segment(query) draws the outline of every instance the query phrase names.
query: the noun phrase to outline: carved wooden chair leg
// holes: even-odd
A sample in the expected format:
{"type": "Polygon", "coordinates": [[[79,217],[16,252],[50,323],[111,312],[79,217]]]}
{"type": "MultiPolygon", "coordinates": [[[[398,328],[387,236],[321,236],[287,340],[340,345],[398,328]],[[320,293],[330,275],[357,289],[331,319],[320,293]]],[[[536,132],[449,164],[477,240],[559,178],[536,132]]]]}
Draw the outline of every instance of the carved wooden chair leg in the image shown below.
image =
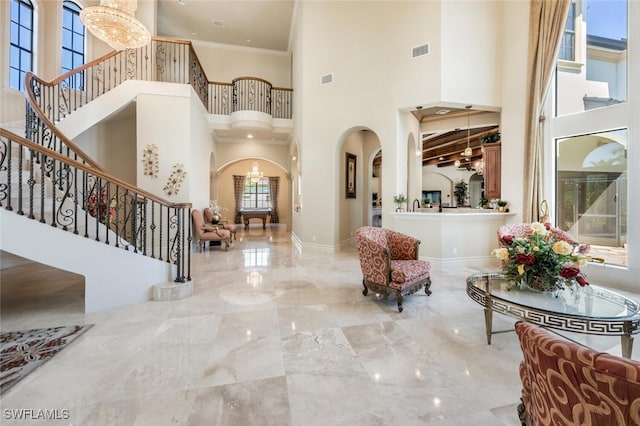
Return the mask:
{"type": "Polygon", "coordinates": [[[396,293],[396,294],[398,309],[399,313],[403,311],[403,297],[401,293],[399,292],[396,293]]]}
{"type": "Polygon", "coordinates": [[[431,280],[429,277],[425,283],[425,294],[429,296],[433,293],[432,292],[430,289],[431,284],[431,280]]]}
{"type": "Polygon", "coordinates": [[[528,426],[529,424],[528,415],[525,408],[524,403],[520,402],[522,403],[518,404],[517,410],[520,421],[522,426],[528,426]]]}
{"type": "Polygon", "coordinates": [[[362,293],[363,293],[364,296],[367,296],[368,292],[368,289],[363,279],[363,285],[364,289],[362,293]]]}

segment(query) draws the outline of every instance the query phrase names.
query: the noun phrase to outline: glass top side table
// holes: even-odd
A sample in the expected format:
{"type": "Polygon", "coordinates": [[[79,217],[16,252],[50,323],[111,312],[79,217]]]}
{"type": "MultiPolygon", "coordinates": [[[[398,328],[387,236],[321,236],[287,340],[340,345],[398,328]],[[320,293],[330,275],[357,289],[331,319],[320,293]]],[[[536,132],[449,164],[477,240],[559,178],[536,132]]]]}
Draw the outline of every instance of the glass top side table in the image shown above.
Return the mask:
{"type": "Polygon", "coordinates": [[[549,328],[585,334],[617,336],[621,336],[622,355],[627,358],[631,357],[634,334],[640,332],[640,305],[631,299],[610,290],[593,285],[574,289],[569,288],[553,293],[516,288],[498,272],[472,274],[468,277],[466,289],[468,296],[477,303],[484,307],[487,342],[491,345],[492,327],[492,314],[496,312],[549,328]]]}

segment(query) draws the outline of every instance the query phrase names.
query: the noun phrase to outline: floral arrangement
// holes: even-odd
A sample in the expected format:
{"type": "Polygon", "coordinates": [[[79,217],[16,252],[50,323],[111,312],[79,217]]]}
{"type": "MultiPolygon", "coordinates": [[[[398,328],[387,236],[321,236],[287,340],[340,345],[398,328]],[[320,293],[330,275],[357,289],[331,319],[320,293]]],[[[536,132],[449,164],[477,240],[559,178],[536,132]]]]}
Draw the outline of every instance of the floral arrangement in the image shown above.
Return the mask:
{"type": "Polygon", "coordinates": [[[110,201],[107,200],[106,190],[102,189],[98,193],[94,193],[88,198],[87,207],[87,212],[92,216],[97,218],[101,222],[107,224],[107,219],[111,222],[116,215],[116,202],[115,197],[112,197],[110,201]]]}
{"type": "Polygon", "coordinates": [[[502,273],[510,281],[516,283],[522,283],[533,289],[544,291],[550,291],[576,285],[582,287],[589,285],[589,283],[579,267],[592,260],[587,254],[590,248],[588,244],[574,245],[564,240],[558,239],[554,233],[550,231],[551,225],[547,223],[533,222],[531,226],[532,234],[524,237],[515,237],[508,235],[502,236],[503,247],[492,250],[492,254],[503,262],[502,273]]]}

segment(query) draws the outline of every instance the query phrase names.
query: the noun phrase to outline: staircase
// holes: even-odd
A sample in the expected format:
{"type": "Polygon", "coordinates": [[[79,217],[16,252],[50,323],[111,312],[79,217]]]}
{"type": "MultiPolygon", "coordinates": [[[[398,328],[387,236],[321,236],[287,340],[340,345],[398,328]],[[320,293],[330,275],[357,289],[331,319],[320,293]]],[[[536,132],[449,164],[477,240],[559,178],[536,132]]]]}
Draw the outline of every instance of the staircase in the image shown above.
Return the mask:
{"type": "Polygon", "coordinates": [[[110,53],[48,82],[28,72],[25,81],[26,110],[24,138],[6,129],[0,129],[0,219],[2,223],[0,250],[85,276],[85,311],[90,312],[150,299],[151,287],[163,283],[191,283],[191,204],[170,202],[111,176],[77,146],[62,129],[74,136],[83,130],[74,124],[90,126],[97,117],[113,111],[103,95],[112,92],[128,81],[189,84],[209,113],[227,116],[236,111],[256,111],[276,119],[292,119],[292,89],[274,88],[263,80],[249,77],[236,79],[230,84],[209,82],[190,42],[154,37],[151,43],[140,48],[110,53]],[[90,103],[97,106],[101,113],[84,108],[90,103]],[[78,113],[78,120],[67,120],[78,113]]]}
{"type": "MultiPolygon", "coordinates": [[[[30,74],[26,81],[27,114],[24,138],[6,129],[0,129],[0,219],[2,226],[0,250],[85,276],[85,313],[150,300],[153,287],[169,286],[174,283],[191,283],[191,232],[190,221],[191,205],[187,203],[172,203],[109,175],[59,130],[57,123],[121,82],[111,74],[115,67],[109,69],[107,78],[102,77],[81,90],[70,89],[65,82],[76,79],[79,72],[89,77],[90,71],[99,74],[105,65],[122,58],[131,58],[132,53],[143,55],[143,51],[113,53],[62,76],[52,83],[47,83],[30,74]]],[[[128,78],[142,77],[132,72],[131,63],[123,68],[128,78]]]]}

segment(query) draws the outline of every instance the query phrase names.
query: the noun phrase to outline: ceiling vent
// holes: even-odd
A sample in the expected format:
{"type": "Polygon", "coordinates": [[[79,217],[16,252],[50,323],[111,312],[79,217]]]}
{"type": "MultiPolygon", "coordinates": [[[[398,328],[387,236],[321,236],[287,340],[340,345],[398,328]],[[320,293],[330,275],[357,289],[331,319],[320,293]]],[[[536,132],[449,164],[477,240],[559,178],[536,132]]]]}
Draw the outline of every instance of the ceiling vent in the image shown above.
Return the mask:
{"type": "Polygon", "coordinates": [[[412,59],[426,55],[429,53],[429,44],[425,44],[412,48],[412,59]]]}
{"type": "Polygon", "coordinates": [[[321,78],[321,85],[323,85],[328,84],[333,82],[333,74],[331,73],[329,74],[323,75],[321,78]]]}
{"type": "Polygon", "coordinates": [[[212,19],[212,25],[214,29],[223,29],[224,27],[224,21],[216,19],[212,19]]]}

